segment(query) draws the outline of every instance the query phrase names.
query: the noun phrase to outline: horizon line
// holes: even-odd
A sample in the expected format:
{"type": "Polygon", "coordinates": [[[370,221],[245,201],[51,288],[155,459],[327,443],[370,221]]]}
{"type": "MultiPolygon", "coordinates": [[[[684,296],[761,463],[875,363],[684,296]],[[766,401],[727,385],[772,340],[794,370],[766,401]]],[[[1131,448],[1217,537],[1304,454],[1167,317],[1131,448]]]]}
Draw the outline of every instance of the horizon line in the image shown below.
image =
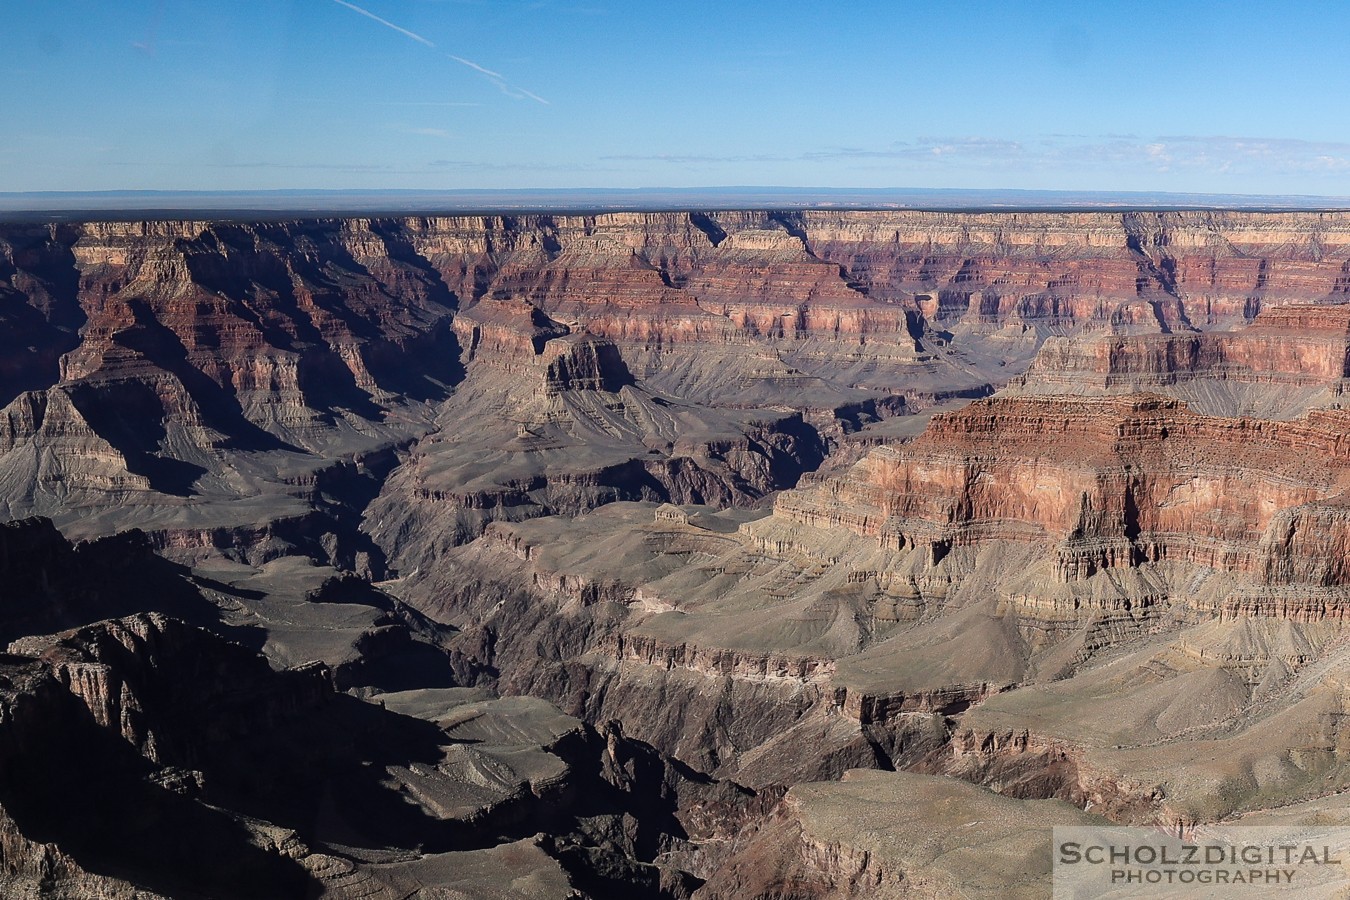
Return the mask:
{"type": "Polygon", "coordinates": [[[44,191],[0,192],[0,220],[129,220],[359,217],[363,216],[581,213],[825,209],[839,211],[1025,212],[1232,211],[1269,212],[1350,211],[1350,197],[1300,194],[1240,194],[1201,192],[1002,188],[862,188],[727,185],[702,187],[462,188],[440,189],[398,188],[348,188],[326,189],[284,188],[234,190],[116,189],[93,191],[44,191]]]}

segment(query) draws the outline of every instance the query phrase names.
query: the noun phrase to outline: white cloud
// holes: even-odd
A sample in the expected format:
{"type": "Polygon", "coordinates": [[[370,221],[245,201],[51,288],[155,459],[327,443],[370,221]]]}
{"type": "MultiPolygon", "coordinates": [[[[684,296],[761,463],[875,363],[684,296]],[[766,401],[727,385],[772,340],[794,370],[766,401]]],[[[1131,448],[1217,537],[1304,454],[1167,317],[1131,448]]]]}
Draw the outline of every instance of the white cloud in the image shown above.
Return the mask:
{"type": "Polygon", "coordinates": [[[445,139],[449,139],[453,137],[451,132],[443,128],[427,127],[407,127],[398,129],[401,133],[418,136],[431,137],[445,139]]]}
{"type": "Polygon", "coordinates": [[[1133,172],[1140,175],[1163,173],[1194,176],[1214,175],[1247,180],[1282,176],[1343,174],[1350,170],[1350,144],[1293,139],[1209,136],[1064,135],[1060,134],[1017,140],[983,136],[921,137],[877,147],[832,147],[795,154],[746,154],[686,153],[608,156],[603,159],[676,164],[728,165],[751,162],[868,163],[867,169],[889,162],[900,170],[978,170],[1019,175],[1029,172],[1056,173],[1133,172]]]}

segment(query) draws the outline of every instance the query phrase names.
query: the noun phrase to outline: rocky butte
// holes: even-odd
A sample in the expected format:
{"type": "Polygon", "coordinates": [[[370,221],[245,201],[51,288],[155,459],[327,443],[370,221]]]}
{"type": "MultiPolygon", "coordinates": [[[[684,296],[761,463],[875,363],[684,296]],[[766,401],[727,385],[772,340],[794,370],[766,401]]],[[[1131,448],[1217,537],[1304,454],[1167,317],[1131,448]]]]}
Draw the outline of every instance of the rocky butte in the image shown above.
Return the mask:
{"type": "Polygon", "coordinates": [[[17,896],[789,898],[1048,894],[1050,826],[1112,822],[1186,828],[1227,821],[1347,823],[1350,782],[1350,410],[1350,213],[805,211],[0,224],[0,742],[0,893],[17,896]]]}

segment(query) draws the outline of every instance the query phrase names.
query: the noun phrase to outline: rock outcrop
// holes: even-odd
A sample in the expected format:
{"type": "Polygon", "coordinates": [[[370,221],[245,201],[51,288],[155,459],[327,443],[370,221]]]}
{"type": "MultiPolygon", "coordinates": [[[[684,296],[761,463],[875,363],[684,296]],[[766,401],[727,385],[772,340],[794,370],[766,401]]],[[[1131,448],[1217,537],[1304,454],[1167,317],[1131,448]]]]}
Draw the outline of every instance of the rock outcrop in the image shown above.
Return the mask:
{"type": "Polygon", "coordinates": [[[773,817],[743,837],[726,865],[694,896],[700,900],[756,896],[787,896],[805,898],[943,898],[962,895],[1040,898],[1051,890],[1052,827],[1101,824],[1102,820],[1056,801],[1020,802],[951,780],[911,774],[853,770],[835,782],[798,785],[791,790],[773,817]]]}
{"type": "MultiPolygon", "coordinates": [[[[481,898],[522,891],[538,896],[601,896],[621,889],[636,897],[687,897],[717,865],[741,825],[763,815],[776,797],[696,775],[610,725],[597,730],[533,698],[498,698],[483,690],[426,687],[380,692],[370,702],[335,690],[332,671],[319,661],[277,670],[255,652],[161,613],[141,613],[12,641],[0,659],[0,885],[8,894],[89,897],[211,896],[216,897],[391,896],[412,886],[481,898]]],[[[5,562],[16,582],[59,592],[49,523],[27,523],[5,545],[13,552],[27,538],[29,553],[5,562]]],[[[126,577],[96,554],[67,545],[91,582],[126,577]]],[[[349,603],[340,585],[327,584],[312,604],[349,603]]]]}
{"type": "Polygon", "coordinates": [[[1080,336],[1076,338],[1048,337],[1028,373],[1016,382],[1020,391],[1037,394],[1073,393],[1094,395],[1152,391],[1187,400],[1193,409],[1215,415],[1250,415],[1262,418],[1286,419],[1298,417],[1312,408],[1341,405],[1345,387],[1350,305],[1291,304],[1265,308],[1249,326],[1238,330],[1180,334],[1080,336]]]}
{"type": "MultiPolygon", "coordinates": [[[[899,551],[920,548],[934,566],[952,549],[992,542],[1032,543],[1044,547],[1059,581],[1083,580],[1100,571],[1149,563],[1179,562],[1250,576],[1261,586],[1322,587],[1347,583],[1338,565],[1349,449],[1346,434],[1350,419],[1340,410],[1318,410],[1293,423],[1197,416],[1178,401],[1144,395],[1122,397],[1000,397],[975,402],[959,412],[934,416],[926,432],[906,446],[877,448],[849,474],[779,498],[775,513],[788,521],[819,527],[840,527],[899,551]]],[[[1317,615],[1339,615],[1324,606],[1317,615]]]]}

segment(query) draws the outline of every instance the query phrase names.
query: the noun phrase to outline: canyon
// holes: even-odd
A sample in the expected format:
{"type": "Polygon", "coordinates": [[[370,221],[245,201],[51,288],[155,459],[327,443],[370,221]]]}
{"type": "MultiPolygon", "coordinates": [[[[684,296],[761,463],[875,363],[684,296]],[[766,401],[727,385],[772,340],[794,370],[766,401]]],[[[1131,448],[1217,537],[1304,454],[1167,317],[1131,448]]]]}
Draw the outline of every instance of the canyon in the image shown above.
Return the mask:
{"type": "Polygon", "coordinates": [[[0,890],[14,896],[817,898],[1049,893],[1049,827],[1097,823],[1192,827],[1314,808],[1326,815],[1350,787],[1350,410],[1350,212],[953,212],[802,210],[0,224],[0,639],[0,890]]]}

